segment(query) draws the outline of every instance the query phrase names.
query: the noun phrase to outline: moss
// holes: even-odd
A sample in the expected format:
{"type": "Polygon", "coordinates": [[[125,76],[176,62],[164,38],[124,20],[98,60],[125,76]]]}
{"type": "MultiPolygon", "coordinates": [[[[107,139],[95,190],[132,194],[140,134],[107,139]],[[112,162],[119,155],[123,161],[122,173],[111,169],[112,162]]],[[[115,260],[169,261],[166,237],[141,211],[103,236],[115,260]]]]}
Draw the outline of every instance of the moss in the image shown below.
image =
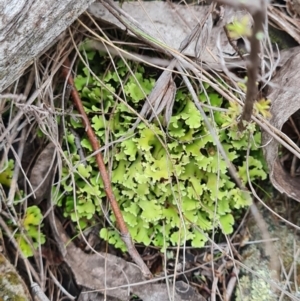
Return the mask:
{"type": "Polygon", "coordinates": [[[14,272],[10,271],[12,272],[7,272],[6,275],[7,278],[12,285],[18,285],[20,282],[19,276],[14,272]]]}
{"type": "MultiPolygon", "coordinates": [[[[294,250],[300,248],[300,243],[298,238],[292,229],[279,223],[278,219],[273,217],[268,210],[259,206],[259,209],[267,225],[270,237],[278,239],[272,243],[272,250],[277,258],[277,272],[280,277],[277,285],[283,289],[288,291],[293,295],[297,291],[294,284],[298,279],[300,268],[300,258],[294,259],[294,250]],[[285,288],[286,282],[286,278],[282,271],[280,264],[280,258],[282,261],[282,265],[285,271],[289,272],[293,265],[296,265],[296,279],[290,278],[289,288],[285,288]]],[[[254,244],[246,247],[242,254],[244,258],[243,264],[253,270],[255,274],[241,268],[241,274],[239,280],[239,284],[236,291],[236,301],[277,300],[281,293],[281,289],[273,293],[268,281],[273,279],[271,272],[269,269],[269,258],[265,254],[264,244],[254,244]],[[258,273],[258,277],[254,275],[258,273]]],[[[262,239],[261,232],[254,219],[248,219],[247,226],[251,235],[251,239],[254,241],[262,239]]],[[[277,200],[271,200],[267,205],[273,204],[272,210],[278,211],[277,200]]],[[[285,301],[290,300],[290,296],[284,296],[282,300],[285,301]]],[[[285,209],[288,213],[286,202],[282,200],[285,209]]],[[[282,214],[285,219],[289,217],[282,214]]]]}
{"type": "Polygon", "coordinates": [[[260,251],[256,248],[255,244],[251,246],[249,246],[247,251],[244,255],[246,259],[243,263],[247,266],[252,268],[258,275],[257,277],[252,273],[246,272],[240,277],[236,292],[236,301],[258,301],[262,300],[267,301],[272,301],[277,299],[276,294],[273,293],[270,284],[263,279],[271,279],[267,261],[263,261],[260,251]]]}
{"type": "Polygon", "coordinates": [[[5,258],[1,255],[0,256],[0,265],[4,264],[6,262],[5,258]]]}
{"type": "MultiPolygon", "coordinates": [[[[15,290],[16,288],[12,286],[7,287],[7,286],[6,282],[5,284],[0,283],[0,301],[4,300],[23,301],[29,301],[29,299],[28,298],[24,296],[24,292],[20,292],[17,288],[17,290],[15,290]]],[[[0,280],[1,282],[1,278],[0,280]]]]}
{"type": "Polygon", "coordinates": [[[294,47],[298,45],[295,40],[284,31],[282,31],[271,26],[269,26],[269,35],[272,44],[277,44],[280,50],[287,49],[294,47]]]}
{"type": "Polygon", "coordinates": [[[0,256],[0,301],[4,300],[23,301],[29,301],[30,299],[29,294],[22,280],[13,267],[6,259],[1,253],[0,256]]]}

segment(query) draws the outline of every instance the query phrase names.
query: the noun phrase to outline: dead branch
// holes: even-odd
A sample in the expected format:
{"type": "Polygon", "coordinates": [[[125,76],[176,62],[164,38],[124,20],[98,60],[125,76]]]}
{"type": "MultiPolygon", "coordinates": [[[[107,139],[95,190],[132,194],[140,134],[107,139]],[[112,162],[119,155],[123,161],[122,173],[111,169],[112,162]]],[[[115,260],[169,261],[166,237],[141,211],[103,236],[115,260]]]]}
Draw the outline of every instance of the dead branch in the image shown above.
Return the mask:
{"type": "Polygon", "coordinates": [[[251,118],[253,110],[254,103],[256,99],[258,94],[257,81],[259,72],[260,62],[260,57],[259,57],[261,48],[260,43],[264,36],[264,27],[266,23],[267,17],[267,0],[244,1],[216,0],[220,4],[225,4],[232,7],[240,9],[245,9],[253,16],[254,23],[251,36],[249,40],[251,48],[247,66],[247,74],[248,78],[247,83],[247,89],[244,107],[240,122],[239,123],[239,129],[244,130],[245,128],[244,121],[249,122],[251,118]]]}
{"type": "Polygon", "coordinates": [[[0,22],[0,93],[2,91],[20,77],[25,69],[32,64],[33,60],[49,47],[63,31],[71,25],[88,7],[95,0],[68,0],[64,1],[54,0],[41,1],[27,0],[14,0],[8,1],[4,0],[0,0],[0,12],[1,10],[0,22]]]}
{"type": "Polygon", "coordinates": [[[81,115],[83,123],[86,129],[87,135],[90,142],[95,153],[95,157],[104,186],[105,192],[110,203],[118,225],[123,240],[127,247],[128,251],[132,258],[135,262],[140,268],[143,274],[147,278],[151,278],[152,275],[148,268],[140,256],[135,247],[132,241],[131,237],[124,220],[118,204],[113,193],[111,183],[105,165],[103,158],[100,152],[99,153],[100,146],[96,136],[91,126],[83,106],[79,95],[75,87],[73,78],[70,73],[70,63],[68,59],[66,59],[62,72],[64,77],[68,82],[68,84],[72,86],[72,90],[71,94],[73,99],[74,104],[81,115]]]}

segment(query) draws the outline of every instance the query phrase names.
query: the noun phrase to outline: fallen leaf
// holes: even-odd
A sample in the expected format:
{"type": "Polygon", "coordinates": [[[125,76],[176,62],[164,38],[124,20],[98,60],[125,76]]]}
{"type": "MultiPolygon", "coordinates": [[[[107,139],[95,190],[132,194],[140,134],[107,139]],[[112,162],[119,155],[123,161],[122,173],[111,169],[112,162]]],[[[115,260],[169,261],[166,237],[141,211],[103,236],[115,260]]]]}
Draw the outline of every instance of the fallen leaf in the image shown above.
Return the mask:
{"type": "Polygon", "coordinates": [[[46,145],[43,151],[39,154],[33,167],[30,174],[30,181],[32,188],[34,192],[35,203],[38,204],[44,199],[51,188],[51,185],[53,177],[53,173],[56,161],[55,156],[56,158],[55,145],[51,142],[46,145]]]}

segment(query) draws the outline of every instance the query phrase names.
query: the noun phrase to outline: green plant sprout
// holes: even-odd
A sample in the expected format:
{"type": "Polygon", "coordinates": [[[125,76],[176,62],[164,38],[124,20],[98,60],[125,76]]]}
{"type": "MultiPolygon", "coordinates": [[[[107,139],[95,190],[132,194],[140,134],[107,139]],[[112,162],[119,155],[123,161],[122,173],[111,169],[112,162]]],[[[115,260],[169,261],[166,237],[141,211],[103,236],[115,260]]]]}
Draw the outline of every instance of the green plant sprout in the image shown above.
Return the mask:
{"type": "Polygon", "coordinates": [[[11,183],[11,180],[13,176],[14,166],[14,162],[11,158],[9,161],[8,159],[8,164],[3,169],[0,173],[0,184],[6,186],[6,187],[10,187],[11,183]]]}
{"type": "MultiPolygon", "coordinates": [[[[39,226],[43,218],[40,209],[36,206],[32,206],[27,208],[24,219],[23,223],[24,231],[18,231],[16,235],[20,248],[23,253],[24,257],[29,257],[33,256],[33,252],[32,248],[26,239],[26,237],[32,240],[32,245],[34,249],[38,248],[40,245],[45,243],[45,236],[39,231],[39,226]]],[[[0,174],[0,185],[3,185],[7,187],[10,187],[13,174],[14,170],[14,160],[10,159],[6,167],[0,174]]],[[[15,201],[18,202],[19,196],[16,197],[15,201]]],[[[24,192],[20,191],[21,195],[24,192]]]]}
{"type": "Polygon", "coordinates": [[[33,256],[34,250],[31,248],[37,249],[39,246],[44,244],[46,240],[44,234],[40,232],[40,227],[43,216],[40,210],[37,206],[31,206],[26,209],[25,217],[23,222],[24,232],[22,233],[17,233],[17,239],[20,247],[25,257],[29,257],[33,256]],[[32,242],[32,246],[28,243],[27,236],[32,242]]]}
{"type": "Polygon", "coordinates": [[[241,37],[250,37],[252,33],[251,27],[248,25],[251,24],[250,17],[249,15],[245,15],[239,19],[234,19],[232,23],[226,25],[226,27],[229,33],[230,38],[235,39],[237,39],[241,37]]]}
{"type": "MultiPolygon", "coordinates": [[[[168,127],[162,129],[158,120],[154,121],[149,129],[143,122],[137,127],[134,135],[110,147],[110,151],[106,153],[105,160],[110,171],[113,190],[131,234],[135,242],[164,248],[188,242],[195,247],[202,247],[206,243],[208,234],[214,229],[229,234],[233,232],[234,222],[234,213],[252,203],[250,193],[239,189],[229,175],[226,164],[219,153],[211,135],[206,128],[202,118],[187,90],[182,88],[177,91],[173,113],[168,127]]],[[[108,89],[127,97],[127,103],[139,113],[144,102],[144,93],[148,95],[156,82],[139,63],[127,62],[134,73],[132,77],[122,59],[115,59],[116,71],[111,68],[107,71],[110,60],[102,54],[92,52],[87,54],[89,64],[100,78],[105,82],[108,88],[103,88],[83,65],[79,65],[79,72],[75,80],[76,88],[80,94],[86,111],[89,115],[92,127],[102,145],[126,135],[137,118],[123,103],[116,101],[108,89]],[[106,61],[107,65],[97,66],[96,61],[106,61]]],[[[81,163],[74,140],[74,135],[69,131],[64,142],[68,143],[74,168],[71,172],[65,164],[63,170],[62,193],[57,204],[63,208],[64,215],[84,228],[92,225],[94,214],[109,216],[110,223],[100,231],[100,236],[117,247],[126,250],[118,232],[114,227],[115,218],[110,210],[106,211],[107,207],[103,185],[93,156],[88,157],[85,165],[81,163]],[[73,197],[70,174],[75,170],[76,203],[73,197]]],[[[246,156],[248,144],[248,133],[238,133],[236,119],[242,110],[236,104],[227,102],[208,85],[209,104],[204,94],[199,94],[199,101],[210,105],[227,109],[226,113],[215,110],[212,118],[207,108],[207,114],[212,120],[229,159],[236,167],[243,182],[247,185],[246,156]]],[[[261,138],[259,130],[253,125],[249,163],[250,167],[250,181],[266,179],[265,165],[261,163],[263,156],[259,147],[261,138]]],[[[79,120],[70,119],[68,126],[73,128],[82,136],[81,145],[86,154],[91,154],[91,146],[86,137],[83,125],[79,120]]],[[[261,104],[264,111],[265,106],[261,104]]]]}
{"type": "Polygon", "coordinates": [[[267,99],[260,99],[254,103],[254,109],[257,113],[261,114],[264,118],[268,119],[272,117],[270,111],[271,100],[267,99]]]}

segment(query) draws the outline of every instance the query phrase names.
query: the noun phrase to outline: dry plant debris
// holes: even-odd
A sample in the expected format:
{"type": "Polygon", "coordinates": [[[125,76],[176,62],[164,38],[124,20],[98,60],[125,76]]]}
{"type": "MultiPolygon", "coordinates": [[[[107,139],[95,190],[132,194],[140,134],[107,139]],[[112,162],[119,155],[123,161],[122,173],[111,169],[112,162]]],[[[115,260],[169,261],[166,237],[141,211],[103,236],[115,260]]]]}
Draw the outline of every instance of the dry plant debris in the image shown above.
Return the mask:
{"type": "Polygon", "coordinates": [[[285,151],[275,139],[267,133],[263,133],[263,144],[266,145],[264,149],[266,158],[269,168],[271,181],[278,191],[285,193],[292,198],[300,201],[300,192],[299,179],[296,174],[299,167],[298,158],[300,158],[299,153],[299,133],[298,112],[300,105],[298,93],[299,72],[300,64],[300,54],[298,53],[288,60],[284,66],[278,71],[273,80],[271,90],[268,97],[273,100],[270,112],[272,116],[270,122],[277,130],[285,130],[280,134],[290,138],[287,142],[296,150],[298,154],[292,154],[288,151],[285,151]]]}
{"type": "Polygon", "coordinates": [[[62,33],[83,13],[94,0],[81,1],[73,0],[67,0],[63,2],[59,0],[38,1],[34,2],[26,1],[8,1],[0,0],[0,10],[2,13],[0,27],[0,38],[3,42],[0,46],[0,92],[7,88],[23,74],[25,69],[31,65],[36,58],[45,52],[46,48],[51,46],[59,36],[62,33]]]}
{"type": "MultiPolygon", "coordinates": [[[[30,274],[41,287],[46,288],[49,298],[54,300],[61,292],[70,298],[74,299],[59,283],[62,278],[58,266],[64,260],[73,272],[77,283],[87,288],[101,290],[105,296],[128,299],[132,292],[146,300],[168,300],[172,295],[174,300],[191,300],[190,292],[197,301],[205,298],[230,300],[238,277],[241,263],[235,259],[241,260],[239,253],[232,244],[220,245],[212,241],[209,252],[204,253],[202,248],[197,255],[178,248],[168,253],[168,259],[158,251],[138,254],[148,265],[162,275],[153,281],[162,280],[161,284],[154,284],[150,281],[139,284],[142,276],[138,268],[122,259],[104,252],[96,252],[92,245],[90,249],[96,253],[88,255],[70,241],[60,223],[55,221],[51,197],[46,184],[40,186],[33,176],[37,178],[49,171],[49,179],[45,179],[44,183],[52,182],[51,171],[57,170],[55,181],[60,181],[59,177],[62,173],[62,162],[68,161],[61,147],[61,126],[62,116],[81,117],[87,126],[87,117],[82,110],[77,115],[66,109],[64,102],[69,98],[68,94],[75,94],[73,81],[67,89],[56,74],[71,52],[76,49],[82,39],[75,39],[73,45],[69,40],[60,44],[54,52],[49,52],[43,61],[37,61],[34,69],[35,85],[31,79],[26,87],[18,86],[16,90],[26,96],[17,95],[9,97],[11,104],[7,100],[7,95],[1,105],[1,111],[8,112],[7,108],[10,104],[12,113],[8,123],[1,123],[1,142],[4,149],[4,164],[10,148],[13,152],[17,162],[4,177],[3,185],[7,184],[9,191],[9,202],[3,201],[1,211],[1,225],[8,235],[7,246],[13,241],[15,250],[22,252],[9,228],[13,226],[24,230],[20,216],[25,213],[30,190],[25,195],[20,192],[17,183],[19,172],[23,175],[22,181],[26,183],[25,192],[28,183],[27,174],[19,165],[22,160],[22,147],[14,149],[13,143],[17,138],[18,129],[27,129],[21,132],[21,141],[25,141],[29,134],[39,128],[45,136],[50,150],[55,145],[53,156],[48,156],[43,164],[34,165],[31,180],[36,193],[42,188],[42,193],[36,196],[38,202],[46,196],[48,204],[39,203],[45,215],[45,225],[50,225],[52,233],[46,246],[35,250],[32,260],[39,273],[21,256],[22,260],[28,264],[28,276],[31,282],[30,274]],[[42,256],[49,265],[41,266],[42,256]],[[2,217],[7,221],[13,221],[8,227],[3,221],[2,217]],[[54,94],[62,90],[65,97],[54,94]],[[21,205],[15,205],[15,195],[21,205]],[[166,279],[172,279],[173,283],[167,281],[169,286],[165,284],[166,279]],[[58,256],[57,244],[62,254],[58,256]],[[46,275],[50,276],[53,281],[48,281],[46,275]],[[196,292],[195,287],[201,292],[202,296],[196,292]],[[190,285],[183,282],[188,278],[190,285]],[[36,121],[36,128],[30,123],[36,121]],[[115,281],[121,279],[125,282],[120,283],[115,281]],[[156,260],[160,266],[155,267],[156,260]],[[42,171],[36,172],[39,167],[42,171]],[[54,244],[50,243],[53,238],[54,244]]],[[[245,97],[245,91],[237,78],[233,67],[245,67],[245,63],[237,54],[231,66],[230,58],[221,55],[216,63],[198,55],[197,51],[192,53],[192,58],[201,59],[203,64],[186,57],[179,45],[186,43],[192,50],[200,42],[205,42],[208,36],[218,37],[222,27],[228,20],[225,9],[225,19],[220,10],[217,19],[208,13],[213,6],[205,10],[207,18],[203,23],[190,26],[190,31],[181,38],[175,47],[149,39],[141,27],[134,28],[139,24],[135,23],[115,5],[105,0],[102,4],[111,11],[115,10],[115,15],[121,14],[123,22],[129,22],[127,29],[132,31],[143,42],[169,55],[169,59],[160,60],[163,66],[170,66],[154,94],[156,96],[161,88],[164,92],[157,102],[146,101],[148,107],[142,109],[139,117],[144,123],[146,118],[154,118],[165,109],[165,124],[169,123],[174,99],[176,79],[174,80],[176,72],[184,78],[186,83],[193,77],[203,89],[202,83],[207,82],[226,99],[230,99],[239,116],[242,101],[245,97]],[[226,81],[220,84],[222,78],[206,70],[214,71],[221,70],[227,75],[226,81]],[[221,23],[220,27],[212,25],[215,20],[221,23]],[[156,110],[151,114],[151,105],[156,110]],[[215,36],[212,31],[217,28],[215,36]],[[195,41],[193,35],[198,33],[195,41]]],[[[297,176],[297,161],[295,157],[299,156],[298,146],[280,132],[283,122],[292,117],[287,115],[278,127],[273,123],[275,119],[267,120],[267,101],[258,102],[251,119],[261,126],[274,139],[285,144],[292,154],[283,164],[289,166],[291,178],[297,176]]],[[[256,77],[264,84],[268,81],[268,77],[274,70],[273,54],[265,47],[268,58],[260,60],[263,65],[266,61],[270,68],[262,69],[262,74],[256,77]]],[[[217,57],[224,48],[220,44],[220,40],[215,40],[213,49],[204,48],[217,57]]],[[[78,22],[74,27],[82,25],[81,30],[91,35],[92,22],[78,22]]],[[[270,18],[278,20],[278,9],[268,8],[270,18]]],[[[288,28],[296,35],[296,23],[293,19],[288,28]]],[[[69,75],[70,62],[63,67],[65,78],[69,75]]],[[[104,188],[111,194],[110,183],[107,176],[104,188]]],[[[110,43],[118,57],[122,55],[121,50],[110,43]]],[[[227,41],[227,36],[223,42],[233,51],[232,41],[227,41]]],[[[6,200],[7,189],[1,189],[1,199],[6,200]]],[[[68,229],[73,235],[76,230],[71,224],[68,229]]],[[[102,175],[106,173],[104,164],[100,164],[102,175]]],[[[126,235],[126,228],[122,227],[122,219],[118,219],[122,229],[126,235]]],[[[96,143],[93,150],[98,150],[100,145],[96,143]]],[[[42,151],[36,162],[43,159],[42,151]]],[[[293,131],[297,134],[297,127],[293,126],[293,131]]],[[[272,169],[274,162],[268,162],[272,169]]],[[[211,105],[207,104],[206,109],[211,109],[211,105]]],[[[113,95],[118,100],[120,95],[113,95]]],[[[86,237],[81,233],[83,241],[86,237]]]]}

